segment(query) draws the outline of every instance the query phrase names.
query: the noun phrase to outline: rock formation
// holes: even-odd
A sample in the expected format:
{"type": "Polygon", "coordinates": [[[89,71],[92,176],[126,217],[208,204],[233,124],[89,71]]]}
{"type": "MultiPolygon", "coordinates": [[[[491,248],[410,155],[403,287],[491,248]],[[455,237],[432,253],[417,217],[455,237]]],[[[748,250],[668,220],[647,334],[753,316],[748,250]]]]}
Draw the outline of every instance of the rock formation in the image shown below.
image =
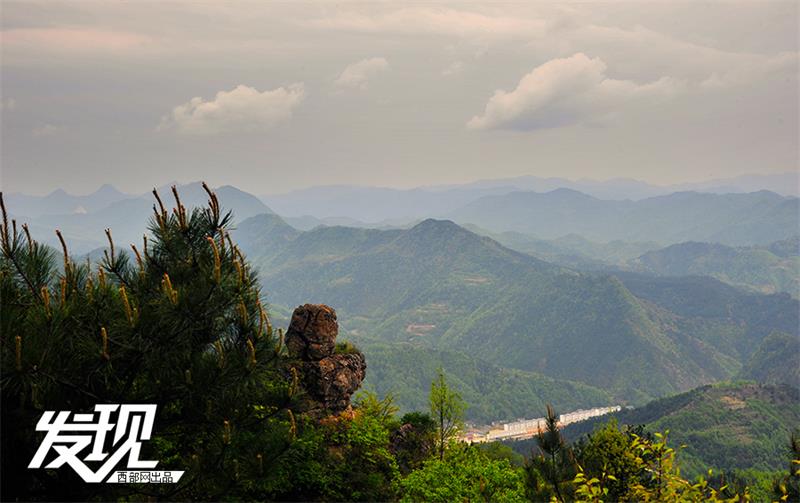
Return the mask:
{"type": "Polygon", "coordinates": [[[319,416],[339,413],[350,408],[350,397],[360,386],[365,377],[366,363],[364,356],[359,352],[337,353],[336,348],[336,338],[338,334],[338,325],[335,309],[325,305],[306,304],[295,309],[285,337],[285,342],[290,355],[299,360],[299,369],[302,375],[302,384],[308,395],[307,412],[319,416]]]}

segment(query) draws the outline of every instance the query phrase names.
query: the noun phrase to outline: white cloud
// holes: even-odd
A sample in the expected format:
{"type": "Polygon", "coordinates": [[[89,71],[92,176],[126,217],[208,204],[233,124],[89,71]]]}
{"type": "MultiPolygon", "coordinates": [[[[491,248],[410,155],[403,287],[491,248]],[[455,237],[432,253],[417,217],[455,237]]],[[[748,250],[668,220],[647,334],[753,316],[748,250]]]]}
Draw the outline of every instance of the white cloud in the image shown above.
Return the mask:
{"type": "Polygon", "coordinates": [[[647,81],[667,75],[693,83],[717,88],[751,84],[760,79],[774,79],[777,74],[796,74],[798,52],[782,52],[771,54],[739,50],[727,50],[686,40],[639,25],[626,28],[587,23],[567,27],[555,37],[530,42],[525,45],[526,49],[537,54],[548,53],[558,57],[591,48],[592,53],[613,67],[615,72],[633,80],[647,81]]]}
{"type": "Polygon", "coordinates": [[[513,91],[497,90],[487,103],[483,115],[473,117],[467,124],[468,128],[477,130],[496,129],[531,130],[557,127],[575,124],[595,124],[630,105],[641,100],[669,96],[685,90],[685,82],[666,77],[653,82],[642,84],[628,80],[615,80],[606,75],[607,65],[600,58],[591,58],[580,52],[570,57],[551,60],[541,65],[523,77],[513,91]]]}
{"type": "Polygon", "coordinates": [[[442,76],[451,76],[459,73],[463,70],[464,64],[460,61],[455,61],[441,71],[442,76]]]}
{"type": "Polygon", "coordinates": [[[389,63],[385,58],[379,57],[373,57],[356,62],[347,66],[334,83],[338,86],[363,89],[367,89],[369,80],[377,74],[389,69],[389,63]]]}
{"type": "Polygon", "coordinates": [[[50,124],[46,124],[39,127],[34,128],[32,132],[33,136],[38,137],[44,137],[51,136],[59,132],[61,129],[60,127],[50,124]]]}
{"type": "Polygon", "coordinates": [[[207,135],[243,132],[255,132],[267,130],[291,118],[295,108],[301,104],[305,96],[304,85],[300,83],[261,92],[251,87],[240,85],[230,91],[219,91],[213,100],[205,101],[198,96],[183,104],[175,107],[170,115],[163,117],[157,131],[173,130],[180,134],[193,135],[207,135]]]}

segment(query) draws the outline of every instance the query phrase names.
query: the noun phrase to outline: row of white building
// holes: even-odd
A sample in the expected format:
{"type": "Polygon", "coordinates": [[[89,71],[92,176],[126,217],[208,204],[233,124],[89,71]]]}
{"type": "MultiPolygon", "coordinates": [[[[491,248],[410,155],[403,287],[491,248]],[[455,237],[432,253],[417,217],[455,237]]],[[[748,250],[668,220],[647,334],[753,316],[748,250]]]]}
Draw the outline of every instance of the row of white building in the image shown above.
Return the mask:
{"type": "MultiPolygon", "coordinates": [[[[462,440],[472,443],[480,443],[501,440],[518,440],[533,437],[545,428],[546,421],[544,417],[533,419],[522,419],[517,421],[499,424],[485,432],[479,431],[472,431],[463,436],[462,440]]],[[[612,406],[610,407],[600,407],[589,409],[582,409],[559,415],[558,426],[563,427],[569,424],[604,415],[621,410],[621,406],[612,406]]]]}

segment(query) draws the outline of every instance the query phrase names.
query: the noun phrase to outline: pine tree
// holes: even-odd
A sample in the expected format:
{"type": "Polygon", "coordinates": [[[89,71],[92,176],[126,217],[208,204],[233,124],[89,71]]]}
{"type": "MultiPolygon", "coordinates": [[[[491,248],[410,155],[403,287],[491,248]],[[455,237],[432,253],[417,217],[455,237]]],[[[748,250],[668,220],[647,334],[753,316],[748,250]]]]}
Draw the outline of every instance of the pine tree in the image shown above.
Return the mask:
{"type": "Polygon", "coordinates": [[[555,499],[560,502],[564,502],[570,484],[576,473],[576,468],[572,451],[566,443],[558,428],[558,416],[550,404],[547,405],[544,429],[540,430],[536,438],[536,442],[539,452],[533,452],[525,467],[527,483],[528,496],[535,501],[555,499]]]}
{"type": "Polygon", "coordinates": [[[140,247],[131,245],[131,253],[121,251],[107,229],[108,248],[100,265],[74,262],[60,233],[62,255],[32,239],[27,227],[9,219],[0,194],[3,221],[0,230],[0,340],[2,344],[2,499],[105,500],[142,495],[169,499],[216,500],[223,496],[259,497],[270,484],[269,471],[292,442],[296,427],[291,407],[297,382],[282,352],[282,334],[273,331],[261,301],[258,279],[228,233],[232,215],[222,212],[215,194],[204,185],[209,196],[208,207],[187,212],[173,186],[174,208],[168,212],[158,193],[149,232],[140,247]],[[89,412],[99,403],[152,403],[158,406],[152,440],[143,444],[141,459],[160,460],[158,470],[187,470],[179,484],[156,485],[84,484],[70,469],[32,470],[25,469],[43,436],[33,430],[44,409],[89,412]]]}

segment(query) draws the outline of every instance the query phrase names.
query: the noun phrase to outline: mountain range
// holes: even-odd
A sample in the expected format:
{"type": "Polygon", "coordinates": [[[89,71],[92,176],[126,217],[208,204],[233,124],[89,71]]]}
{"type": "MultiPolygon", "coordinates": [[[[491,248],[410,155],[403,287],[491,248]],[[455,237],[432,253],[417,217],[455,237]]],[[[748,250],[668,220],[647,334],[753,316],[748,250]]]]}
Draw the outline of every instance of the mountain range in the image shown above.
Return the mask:
{"type": "MultiPolygon", "coordinates": [[[[266,204],[253,195],[231,186],[224,186],[216,189],[238,223],[253,215],[277,211],[298,229],[309,230],[320,225],[377,228],[407,228],[428,217],[445,218],[495,234],[517,233],[536,240],[557,239],[569,247],[578,248],[582,239],[600,243],[622,241],[632,244],[625,253],[629,259],[666,245],[689,241],[716,242],[731,245],[763,245],[798,235],[798,198],[764,191],[742,194],[723,194],[684,192],[632,200],[601,199],[590,194],[612,198],[614,194],[597,191],[597,187],[613,188],[627,194],[636,194],[633,188],[643,183],[630,180],[614,180],[599,182],[523,177],[515,179],[489,180],[458,186],[443,186],[404,190],[367,187],[314,187],[279,196],[268,196],[266,204]],[[540,191],[562,185],[586,189],[585,193],[562,187],[545,193],[540,191]]],[[[140,240],[154,200],[151,194],[129,195],[106,184],[94,193],[75,197],[59,190],[45,196],[5,194],[7,206],[15,218],[28,222],[35,238],[56,245],[52,229],[60,228],[74,252],[84,253],[104,244],[104,228],[111,227],[123,243],[140,240]]],[[[199,183],[177,186],[186,206],[204,203],[206,196],[199,183]]],[[[174,205],[168,186],[158,189],[168,207],[174,205]]],[[[796,174],[757,178],[764,184],[771,187],[773,178],[783,180],[796,174]]],[[[641,194],[663,193],[664,187],[641,194]]]]}
{"type": "Polygon", "coordinates": [[[243,221],[233,234],[257,268],[271,303],[288,307],[305,302],[327,303],[340,309],[343,330],[353,341],[365,345],[368,361],[372,344],[401,343],[428,350],[453,350],[501,367],[542,374],[554,379],[574,381],[606,390],[614,399],[631,404],[735,376],[756,350],[762,340],[773,332],[798,333],[798,302],[786,294],[768,295],[749,293],[708,277],[664,278],[631,272],[609,274],[579,272],[508,249],[490,238],[479,236],[449,221],[426,220],[409,229],[382,230],[324,226],[304,233],[287,225],[277,215],[265,214],[243,221]]]}
{"type": "Polygon", "coordinates": [[[800,299],[800,237],[781,240],[766,245],[733,247],[716,243],[688,241],[662,247],[656,242],[630,242],[618,240],[606,242],[590,241],[575,233],[551,240],[540,239],[531,235],[515,232],[493,233],[475,225],[464,225],[469,229],[481,235],[487,236],[510,248],[562,266],[589,271],[634,271],[664,276],[710,276],[729,284],[754,291],[765,293],[786,292],[800,299]]]}
{"type": "MultiPolygon", "coordinates": [[[[453,212],[469,224],[431,218],[400,226],[385,222],[386,228],[368,228],[353,219],[311,216],[291,218],[307,230],[292,227],[255,196],[230,186],[215,189],[224,207],[234,211],[234,236],[258,270],[276,322],[283,323],[294,305],[309,302],[327,303],[338,308],[344,336],[359,344],[373,363],[365,385],[382,393],[393,391],[404,409],[416,408],[437,367],[441,365],[474,405],[469,417],[478,420],[519,418],[550,399],[567,408],[617,403],[634,404],[736,376],[775,380],[775,372],[764,371],[758,362],[793,361],[798,353],[798,301],[785,293],[763,295],[775,291],[797,291],[797,198],[766,192],[727,195],[679,193],[633,201],[604,200],[563,188],[548,193],[504,192],[509,188],[491,184],[466,192],[458,188],[439,191],[465,204],[453,212]],[[745,246],[685,242],[664,248],[662,243],[693,237],[759,243],[745,246]]],[[[91,196],[67,196],[59,191],[37,200],[21,195],[7,195],[6,204],[15,218],[30,222],[34,237],[55,245],[54,227],[63,230],[74,254],[104,246],[103,229],[110,227],[119,247],[140,240],[152,210],[152,195],[130,196],[106,186],[91,196]]],[[[177,187],[185,207],[202,205],[207,197],[199,183],[177,187]]],[[[167,207],[175,205],[167,188],[158,189],[167,207]]]]}
{"type": "Polygon", "coordinates": [[[575,180],[529,176],[484,180],[463,184],[431,186],[407,189],[342,185],[320,186],[297,190],[286,193],[261,196],[263,201],[284,217],[314,216],[320,218],[344,218],[354,221],[368,222],[372,225],[408,219],[443,216],[480,197],[520,191],[548,192],[561,188],[572,189],[603,200],[637,200],[679,192],[692,191],[711,193],[742,193],[766,190],[787,196],[798,196],[799,181],[797,171],[771,175],[747,175],[698,183],[689,183],[661,186],[649,184],[638,180],[620,178],[602,181],[585,179],[575,180]]]}
{"type": "MultiPolygon", "coordinates": [[[[53,229],[59,229],[65,236],[72,252],[82,254],[106,244],[104,229],[111,228],[114,238],[118,245],[127,248],[127,244],[140,242],[150,220],[155,202],[152,193],[135,196],[122,193],[107,185],[87,196],[71,196],[59,190],[46,196],[39,197],[16,194],[4,195],[7,207],[12,217],[29,224],[33,237],[39,241],[60,248],[53,229]]],[[[257,198],[232,186],[225,186],[214,189],[218,196],[237,219],[242,220],[255,215],[272,211],[257,198]]],[[[200,182],[177,186],[183,206],[189,208],[205,205],[208,198],[200,182]]],[[[157,190],[167,209],[174,207],[175,203],[169,187],[162,187],[157,190]]]]}
{"type": "Polygon", "coordinates": [[[800,296],[800,243],[797,237],[776,242],[768,246],[750,247],[731,247],[715,243],[690,242],[675,244],[662,249],[649,251],[626,264],[632,269],[667,276],[701,275],[714,277],[727,283],[767,293],[780,292],[787,292],[796,297],[800,296]]]}
{"type": "Polygon", "coordinates": [[[451,213],[448,217],[457,222],[477,225],[493,232],[510,231],[534,235],[540,238],[556,238],[569,234],[577,234],[588,239],[602,242],[616,240],[639,242],[652,241],[666,245],[686,241],[706,241],[734,245],[765,244],[796,236],[800,227],[800,200],[796,197],[788,197],[765,191],[741,194],[711,194],[691,192],[682,192],[635,201],[619,201],[603,200],[569,189],[558,189],[547,193],[521,192],[482,197],[451,213]]]}

